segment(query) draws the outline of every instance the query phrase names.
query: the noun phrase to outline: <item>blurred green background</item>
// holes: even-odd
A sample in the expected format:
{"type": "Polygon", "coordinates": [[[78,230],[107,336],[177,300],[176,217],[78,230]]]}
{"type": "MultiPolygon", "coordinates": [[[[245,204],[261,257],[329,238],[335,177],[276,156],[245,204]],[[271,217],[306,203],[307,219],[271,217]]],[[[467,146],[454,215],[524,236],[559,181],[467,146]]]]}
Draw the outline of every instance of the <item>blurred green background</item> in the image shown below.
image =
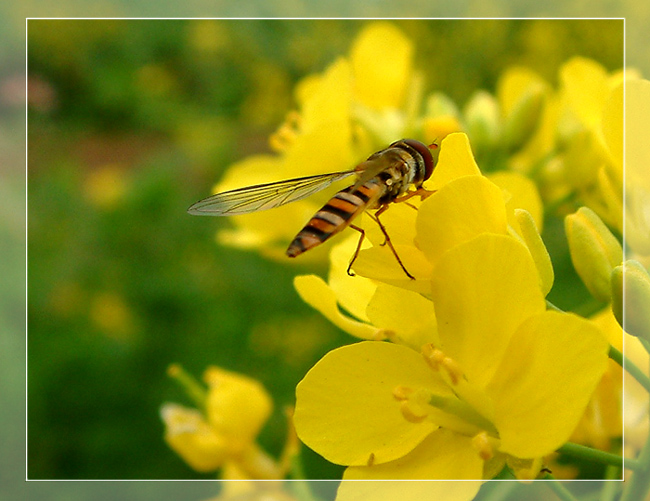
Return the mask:
{"type": "MultiPolygon", "coordinates": [[[[337,56],[345,55],[364,21],[34,20],[28,21],[28,200],[29,204],[28,325],[28,476],[32,479],[139,479],[212,478],[192,471],[163,443],[159,407],[164,401],[189,402],[164,372],[170,363],[179,363],[198,377],[210,363],[258,378],[273,395],[277,407],[260,440],[270,453],[279,454],[286,434],[282,408],[293,404],[295,384],[327,350],[353,339],[339,332],[298,298],[291,281],[296,273],[326,273],[325,266],[301,262],[290,265],[266,260],[255,253],[217,246],[214,237],[217,229],[228,227],[228,220],[189,217],[185,211],[192,202],[207,195],[228,165],[251,154],[268,152],[267,138],[294,105],[292,87],[302,76],[325,69],[337,56]]],[[[559,65],[575,54],[593,58],[612,71],[623,66],[623,34],[621,21],[448,21],[393,21],[415,42],[415,66],[424,73],[427,89],[445,92],[461,106],[479,87],[493,92],[497,77],[508,65],[519,64],[530,67],[555,84],[559,65]]],[[[342,470],[306,451],[306,473],[311,478],[338,478],[342,470]]],[[[566,252],[556,266],[558,282],[574,280],[566,252]]],[[[562,240],[559,223],[549,222],[548,237],[561,253],[562,240]]]]}

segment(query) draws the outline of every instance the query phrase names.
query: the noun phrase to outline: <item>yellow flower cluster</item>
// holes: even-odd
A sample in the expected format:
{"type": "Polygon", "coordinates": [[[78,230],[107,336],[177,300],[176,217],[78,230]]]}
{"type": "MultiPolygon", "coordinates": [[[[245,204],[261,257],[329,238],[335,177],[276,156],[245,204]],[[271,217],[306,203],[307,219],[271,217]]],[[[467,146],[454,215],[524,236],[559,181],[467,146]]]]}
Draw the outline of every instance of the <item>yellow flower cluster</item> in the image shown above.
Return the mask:
{"type": "MultiPolygon", "coordinates": [[[[422,83],[412,65],[413,46],[395,26],[381,22],[368,24],[356,41],[348,58],[340,58],[322,74],[303,79],[295,92],[300,111],[291,113],[270,140],[278,155],[258,155],[234,165],[214,191],[326,172],[344,171],[369,154],[402,137],[413,137],[439,144],[438,164],[424,186],[431,196],[393,204],[380,219],[396,253],[412,278],[405,273],[375,221],[363,215],[355,222],[367,236],[349,275],[347,271],[359,237],[344,233],[336,245],[307,253],[317,259],[329,254],[330,266],[327,281],[313,275],[295,277],[295,287],[304,300],[360,342],[328,352],[298,384],[295,424],[300,440],[330,461],[347,467],[343,479],[470,479],[445,499],[472,499],[484,479],[491,479],[507,465],[520,478],[535,478],[544,469],[546,458],[571,439],[608,449],[611,438],[621,437],[621,368],[607,359],[611,347],[622,349],[622,325],[641,339],[625,338],[638,349],[650,338],[650,280],[647,269],[650,252],[650,185],[646,171],[650,161],[641,131],[648,131],[650,84],[630,72],[609,74],[596,62],[576,57],[560,67],[558,91],[529,69],[511,68],[502,75],[495,95],[477,91],[462,111],[442,93],[422,97],[422,83]],[[589,319],[556,310],[545,299],[554,284],[553,264],[541,236],[545,214],[563,215],[574,267],[594,298],[612,307],[589,319]],[[632,255],[625,260],[621,243],[615,234],[625,232],[632,255]],[[628,143],[623,147],[624,125],[628,143]]],[[[314,197],[275,210],[235,218],[235,229],[219,233],[220,242],[258,250],[279,258],[287,243],[327,198],[314,197]]],[[[337,500],[358,499],[372,490],[366,483],[343,483],[337,500]]],[[[634,397],[636,420],[647,416],[647,395],[634,397]]],[[[396,492],[387,487],[384,495],[374,491],[372,499],[390,499],[396,492]]]]}
{"type": "Polygon", "coordinates": [[[332,462],[349,466],[343,478],[480,479],[494,476],[507,462],[521,477],[535,476],[543,466],[541,458],[552,453],[570,438],[607,366],[608,343],[596,324],[574,315],[546,310],[545,297],[554,282],[550,259],[528,210],[523,188],[515,196],[479,173],[465,134],[452,134],[442,141],[439,162],[429,184],[437,190],[417,208],[395,207],[402,219],[391,220],[388,210],[383,221],[403,262],[417,280],[411,280],[403,274],[388,250],[379,245],[362,251],[353,269],[365,278],[345,276],[345,252],[333,250],[329,285],[315,276],[297,277],[295,285],[303,298],[351,334],[370,340],[333,350],[312,368],[297,388],[296,427],[300,439],[332,462]],[[336,308],[335,298],[358,319],[345,316],[336,308]],[[453,454],[463,454],[457,462],[448,459],[453,454]],[[386,337],[393,343],[377,342],[386,337]]]}

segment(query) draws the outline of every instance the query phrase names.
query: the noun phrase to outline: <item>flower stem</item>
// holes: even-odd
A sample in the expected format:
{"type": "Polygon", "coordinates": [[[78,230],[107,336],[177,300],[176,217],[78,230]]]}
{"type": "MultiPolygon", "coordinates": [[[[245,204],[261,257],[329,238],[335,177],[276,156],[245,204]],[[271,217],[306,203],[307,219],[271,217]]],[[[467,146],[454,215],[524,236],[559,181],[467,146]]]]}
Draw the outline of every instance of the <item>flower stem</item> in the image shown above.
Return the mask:
{"type": "MultiPolygon", "coordinates": [[[[604,482],[599,498],[599,501],[614,501],[617,499],[620,492],[620,482],[604,482]]],[[[621,469],[610,465],[606,468],[604,480],[621,480],[621,469]]]]}
{"type": "MultiPolygon", "coordinates": [[[[615,466],[621,468],[623,467],[623,460],[622,456],[595,449],[578,444],[569,442],[566,443],[556,451],[572,457],[583,459],[592,462],[615,466]]],[[[638,465],[636,461],[626,460],[625,467],[629,469],[638,469],[638,465]]]]}
{"type": "Polygon", "coordinates": [[[194,402],[197,407],[203,411],[205,410],[207,391],[196,378],[187,372],[178,364],[171,364],[168,368],[167,372],[168,376],[177,381],[184,389],[190,399],[194,402]]]}
{"type": "Polygon", "coordinates": [[[306,478],[301,459],[300,454],[296,454],[291,459],[291,464],[290,477],[295,480],[289,483],[289,488],[299,501],[320,501],[320,498],[314,495],[309,484],[309,481],[304,479],[306,478]]]}
{"type": "Polygon", "coordinates": [[[650,379],[642,370],[626,357],[618,350],[612,346],[610,346],[609,353],[609,357],[622,367],[638,382],[643,386],[646,391],[650,392],[650,379]]]}
{"type": "Polygon", "coordinates": [[[559,498],[563,501],[578,501],[576,497],[562,485],[562,483],[558,482],[553,475],[547,474],[544,479],[551,480],[547,484],[559,498]]]}
{"type": "Polygon", "coordinates": [[[647,495],[650,489],[650,434],[647,435],[646,441],[635,463],[639,466],[627,481],[622,494],[620,501],[634,501],[642,499],[647,499],[647,495]]]}

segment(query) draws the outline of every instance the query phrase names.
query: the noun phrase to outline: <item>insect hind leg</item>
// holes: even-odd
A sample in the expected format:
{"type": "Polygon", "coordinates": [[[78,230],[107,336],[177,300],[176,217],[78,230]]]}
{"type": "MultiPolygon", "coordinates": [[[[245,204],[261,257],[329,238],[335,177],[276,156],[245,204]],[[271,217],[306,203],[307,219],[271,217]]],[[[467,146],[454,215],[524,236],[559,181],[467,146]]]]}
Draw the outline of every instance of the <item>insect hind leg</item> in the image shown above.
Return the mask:
{"type": "Polygon", "coordinates": [[[347,271],[348,276],[355,276],[355,273],[351,269],[353,264],[356,260],[361,249],[361,246],[365,237],[365,230],[355,225],[350,224],[349,227],[359,232],[360,234],[360,238],[357,244],[357,246],[348,266],[347,271]]]}
{"type": "MultiPolygon", "coordinates": [[[[399,256],[391,241],[386,229],[379,219],[379,215],[384,212],[387,206],[380,208],[375,215],[368,214],[378,225],[384,236],[385,240],[381,245],[388,245],[391,251],[395,257],[398,263],[404,272],[411,280],[415,280],[415,277],[409,273],[399,256]]],[[[351,269],[358,256],[361,249],[361,246],[365,237],[365,231],[361,228],[354,225],[350,225],[350,228],[360,232],[361,235],[355,251],[347,269],[348,276],[355,276],[351,269]]]]}

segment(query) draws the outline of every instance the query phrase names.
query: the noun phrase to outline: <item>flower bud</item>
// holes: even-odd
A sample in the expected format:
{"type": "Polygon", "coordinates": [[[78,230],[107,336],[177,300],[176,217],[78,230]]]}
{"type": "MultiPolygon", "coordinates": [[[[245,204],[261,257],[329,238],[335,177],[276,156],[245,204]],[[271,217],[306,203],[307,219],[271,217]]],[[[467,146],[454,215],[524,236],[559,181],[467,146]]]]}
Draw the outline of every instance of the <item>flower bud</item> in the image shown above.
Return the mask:
{"type": "Polygon", "coordinates": [[[477,150],[494,145],[498,136],[500,129],[499,105],[495,97],[484,91],[478,91],[472,97],[464,109],[464,116],[466,123],[468,135],[472,138],[472,144],[477,150]]]}
{"type": "Polygon", "coordinates": [[[650,341],[650,276],[647,271],[638,261],[629,260],[614,269],[611,276],[612,298],[612,308],[615,318],[627,333],[650,341]]]}
{"type": "Polygon", "coordinates": [[[505,118],[504,123],[502,139],[505,150],[510,153],[517,151],[529,140],[537,128],[544,108],[545,96],[545,88],[541,85],[531,85],[519,98],[505,118]]]}
{"type": "Polygon", "coordinates": [[[601,220],[596,213],[586,207],[581,207],[578,211],[565,218],[565,230],[567,235],[572,262],[576,271],[591,294],[597,299],[604,302],[610,302],[611,292],[610,277],[614,267],[622,262],[622,246],[601,220]]]}

